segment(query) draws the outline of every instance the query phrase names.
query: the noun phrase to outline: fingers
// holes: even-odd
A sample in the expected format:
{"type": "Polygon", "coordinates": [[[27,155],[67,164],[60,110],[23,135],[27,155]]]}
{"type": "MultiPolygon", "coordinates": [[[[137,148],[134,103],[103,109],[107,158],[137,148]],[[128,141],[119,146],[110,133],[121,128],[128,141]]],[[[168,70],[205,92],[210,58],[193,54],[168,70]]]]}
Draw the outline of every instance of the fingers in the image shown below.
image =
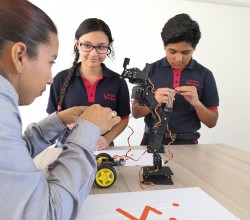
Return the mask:
{"type": "Polygon", "coordinates": [[[104,107],[104,110],[109,113],[112,112],[112,109],[108,107],[104,107]]]}
{"type": "Polygon", "coordinates": [[[170,95],[173,100],[176,93],[177,92],[173,89],[167,88],[160,88],[158,89],[157,90],[155,94],[155,98],[158,102],[159,103],[167,103],[169,99],[169,97],[170,95]]]}
{"type": "Polygon", "coordinates": [[[96,150],[99,151],[107,149],[109,147],[105,147],[101,145],[96,144],[98,145],[96,145],[96,150]]]}
{"type": "Polygon", "coordinates": [[[104,136],[100,136],[96,146],[96,150],[103,150],[108,148],[109,146],[109,145],[105,137],[104,136]]]}
{"type": "Polygon", "coordinates": [[[183,96],[195,96],[196,98],[197,94],[197,88],[194,86],[180,86],[182,87],[178,87],[175,89],[177,94],[179,94],[183,96]]]}
{"type": "Polygon", "coordinates": [[[116,111],[112,111],[110,112],[112,116],[112,118],[115,118],[117,116],[117,112],[116,111]]]}
{"type": "Polygon", "coordinates": [[[166,88],[158,88],[156,92],[160,94],[167,94],[171,92],[172,93],[176,92],[175,91],[174,89],[166,88]]]}
{"type": "Polygon", "coordinates": [[[175,90],[177,93],[187,92],[192,91],[196,91],[197,90],[195,86],[182,86],[180,87],[176,87],[175,90]]]}
{"type": "Polygon", "coordinates": [[[111,116],[113,118],[117,116],[117,112],[115,111],[113,111],[108,107],[103,108],[106,110],[104,111],[107,111],[111,116]]]}
{"type": "Polygon", "coordinates": [[[109,130],[115,125],[121,121],[121,119],[118,115],[117,117],[117,113],[116,111],[112,111],[110,108],[106,107],[105,106],[105,110],[109,113],[108,114],[109,119],[111,117],[110,127],[109,130]]]}
{"type": "Polygon", "coordinates": [[[112,127],[121,121],[121,118],[119,116],[115,116],[117,117],[114,117],[111,119],[111,123],[112,127]]]}
{"type": "Polygon", "coordinates": [[[100,129],[102,134],[106,132],[112,128],[115,125],[121,121],[121,118],[118,116],[116,111],[112,111],[110,108],[106,107],[104,108],[97,104],[94,104],[85,109],[83,113],[80,117],[80,119],[83,119],[91,122],[98,126],[100,129]]]}
{"type": "Polygon", "coordinates": [[[77,107],[73,107],[73,108],[74,114],[73,112],[74,115],[79,117],[89,106],[75,106],[77,107]]]}
{"type": "Polygon", "coordinates": [[[57,112],[57,114],[59,118],[62,122],[62,123],[66,125],[75,123],[80,116],[88,107],[86,106],[75,106],[77,107],[73,107],[59,112],[57,112]]]}

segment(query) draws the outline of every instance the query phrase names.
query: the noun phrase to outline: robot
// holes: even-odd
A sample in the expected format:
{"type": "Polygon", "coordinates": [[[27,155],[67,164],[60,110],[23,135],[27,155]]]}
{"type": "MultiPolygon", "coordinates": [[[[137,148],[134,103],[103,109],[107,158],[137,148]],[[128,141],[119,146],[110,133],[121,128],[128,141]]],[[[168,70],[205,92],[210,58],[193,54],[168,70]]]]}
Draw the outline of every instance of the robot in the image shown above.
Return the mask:
{"type": "MultiPolygon", "coordinates": [[[[162,166],[162,160],[160,154],[165,152],[164,147],[162,144],[162,141],[165,135],[166,128],[168,123],[168,117],[166,112],[170,112],[173,110],[167,106],[163,109],[157,105],[159,104],[155,98],[152,90],[152,86],[149,81],[148,76],[150,69],[150,65],[146,64],[143,72],[137,68],[126,69],[130,60],[129,58],[125,58],[123,66],[124,70],[122,74],[121,73],[121,78],[127,78],[131,84],[137,84],[133,88],[131,98],[133,99],[137,99],[140,105],[149,107],[154,119],[154,124],[158,124],[157,126],[153,127],[152,131],[153,137],[150,137],[150,142],[147,146],[147,150],[149,153],[153,153],[153,166],[143,167],[143,182],[145,183],[150,182],[155,184],[164,185],[172,185],[173,183],[171,176],[174,174],[168,166],[162,166]]],[[[164,164],[168,162],[165,160],[164,164]]]]}
{"type": "MultiPolygon", "coordinates": [[[[154,119],[154,124],[158,124],[152,130],[153,135],[150,139],[150,142],[147,146],[147,151],[153,154],[153,166],[149,166],[143,167],[143,183],[151,183],[161,185],[172,185],[173,183],[171,177],[173,173],[169,167],[165,165],[167,162],[166,160],[163,167],[162,163],[162,159],[159,153],[165,153],[164,146],[162,145],[162,141],[165,135],[165,131],[168,123],[168,117],[166,113],[172,111],[172,108],[165,107],[164,109],[158,106],[159,104],[155,98],[148,78],[148,74],[150,70],[150,65],[146,64],[143,72],[137,68],[126,69],[130,59],[126,57],[123,64],[124,69],[121,75],[123,79],[127,78],[131,84],[137,84],[133,88],[131,98],[133,99],[137,99],[140,105],[149,107],[154,119]]],[[[116,172],[114,167],[124,165],[126,160],[125,157],[113,158],[108,154],[104,153],[96,155],[96,160],[98,165],[98,169],[96,175],[95,183],[101,188],[105,188],[109,187],[113,185],[116,179],[116,172]]]]}

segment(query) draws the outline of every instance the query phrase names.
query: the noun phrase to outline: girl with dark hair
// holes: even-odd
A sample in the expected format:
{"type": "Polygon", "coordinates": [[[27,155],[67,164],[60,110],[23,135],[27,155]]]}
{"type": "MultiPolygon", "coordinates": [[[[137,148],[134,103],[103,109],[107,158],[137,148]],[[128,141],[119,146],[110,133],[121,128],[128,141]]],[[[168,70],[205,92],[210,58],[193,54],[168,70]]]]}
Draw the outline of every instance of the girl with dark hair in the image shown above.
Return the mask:
{"type": "MultiPolygon", "coordinates": [[[[100,137],[96,146],[96,150],[102,150],[113,144],[113,140],[126,128],[130,111],[130,104],[128,87],[125,80],[121,79],[119,75],[106,67],[104,63],[103,63],[107,56],[109,57],[114,55],[112,46],[113,40],[109,26],[102,20],[95,18],[90,18],[83,21],[75,32],[74,47],[75,58],[71,68],[61,71],[55,76],[53,84],[51,85],[50,94],[47,111],[50,114],[56,111],[60,111],[71,107],[80,105],[89,106],[96,103],[116,111],[121,118],[121,122],[119,123],[106,133],[100,137]],[[80,57],[81,62],[78,61],[80,57]]],[[[57,146],[60,146],[67,138],[70,133],[70,128],[67,133],[58,141],[57,146]]]]}
{"type": "Polygon", "coordinates": [[[1,185],[0,206],[0,218],[10,220],[23,219],[27,220],[44,219],[58,219],[63,220],[76,219],[77,214],[91,188],[96,173],[96,164],[93,152],[100,134],[104,133],[121,120],[116,116],[116,112],[112,112],[110,108],[104,108],[99,105],[88,107],[79,106],[51,114],[40,122],[31,124],[22,136],[22,124],[18,105],[29,105],[46,90],[46,85],[53,82],[51,70],[52,65],[57,56],[58,50],[58,41],[57,30],[51,19],[40,9],[28,1],[24,0],[1,0],[0,15],[0,141],[0,181],[1,185]],[[75,127],[64,146],[63,151],[55,162],[55,167],[50,173],[47,179],[42,172],[38,171],[33,161],[34,157],[51,145],[66,131],[66,124],[75,123],[75,127]]]}

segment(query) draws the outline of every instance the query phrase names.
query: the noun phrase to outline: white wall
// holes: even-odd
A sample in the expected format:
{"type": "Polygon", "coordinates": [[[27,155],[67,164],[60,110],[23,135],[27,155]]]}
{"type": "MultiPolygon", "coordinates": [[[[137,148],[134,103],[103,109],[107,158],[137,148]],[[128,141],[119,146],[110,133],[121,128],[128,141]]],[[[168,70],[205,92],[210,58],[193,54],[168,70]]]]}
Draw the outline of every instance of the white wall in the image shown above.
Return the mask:
{"type": "MultiPolygon", "coordinates": [[[[216,79],[220,97],[219,118],[217,126],[211,130],[203,126],[201,130],[202,136],[199,143],[223,143],[241,148],[250,151],[250,145],[248,139],[248,126],[250,123],[250,108],[249,99],[250,91],[248,83],[250,79],[250,72],[249,68],[250,58],[250,49],[249,45],[250,33],[250,8],[199,2],[195,1],[173,0],[126,0],[122,1],[112,0],[94,0],[90,1],[72,0],[30,0],[35,4],[41,8],[52,17],[58,28],[60,44],[59,56],[53,69],[54,76],[58,71],[70,67],[73,60],[73,40],[75,31],[79,24],[85,19],[91,17],[96,17],[102,19],[110,26],[114,39],[114,43],[116,55],[116,59],[112,61],[108,60],[105,62],[110,68],[119,73],[123,70],[122,66],[124,58],[128,57],[131,59],[129,67],[137,67],[142,69],[146,62],[149,63],[153,62],[164,56],[164,52],[160,34],[162,27],[169,18],[179,13],[188,13],[191,17],[199,22],[202,33],[202,38],[194,54],[194,58],[202,64],[212,70],[216,79]]],[[[32,105],[25,107],[21,107],[21,111],[24,126],[33,121],[37,121],[46,115],[46,110],[49,88],[42,97],[37,99],[32,105]]],[[[131,119],[129,125],[136,131],[130,140],[131,145],[139,145],[143,131],[144,124],[142,119],[131,119]]],[[[127,138],[131,132],[128,127],[116,140],[116,145],[127,145],[127,138]]],[[[134,86],[130,84],[130,89],[134,86]]]]}

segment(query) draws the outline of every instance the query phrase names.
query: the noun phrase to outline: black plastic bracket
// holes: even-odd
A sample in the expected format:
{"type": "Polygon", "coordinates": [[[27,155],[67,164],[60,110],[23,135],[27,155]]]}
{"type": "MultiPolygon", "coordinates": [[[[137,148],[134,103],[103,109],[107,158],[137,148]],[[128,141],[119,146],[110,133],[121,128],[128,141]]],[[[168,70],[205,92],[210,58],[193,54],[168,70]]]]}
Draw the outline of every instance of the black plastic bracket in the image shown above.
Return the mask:
{"type": "Polygon", "coordinates": [[[153,183],[157,185],[173,185],[173,180],[172,182],[171,176],[174,175],[170,168],[168,167],[161,167],[161,169],[156,171],[155,172],[155,167],[151,166],[146,166],[148,167],[143,167],[143,179],[142,183],[145,183],[149,182],[153,183]]]}

